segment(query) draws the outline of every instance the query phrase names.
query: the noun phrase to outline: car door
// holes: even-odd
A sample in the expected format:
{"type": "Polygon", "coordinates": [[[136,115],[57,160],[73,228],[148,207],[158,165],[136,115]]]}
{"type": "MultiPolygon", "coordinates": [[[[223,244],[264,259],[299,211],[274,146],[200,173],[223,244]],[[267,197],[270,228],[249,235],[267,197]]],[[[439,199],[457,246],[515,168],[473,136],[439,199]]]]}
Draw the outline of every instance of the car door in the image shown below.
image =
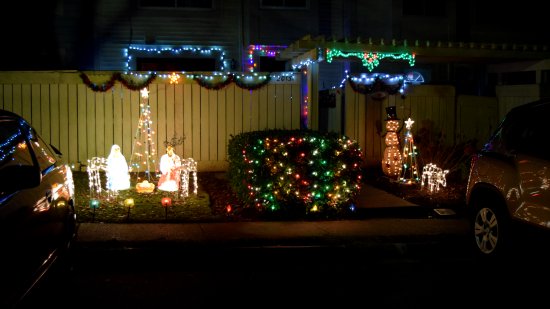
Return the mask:
{"type": "Polygon", "coordinates": [[[29,132],[24,129],[16,119],[1,119],[0,124],[0,185],[0,241],[2,248],[2,253],[0,257],[0,276],[2,292],[11,295],[18,295],[20,289],[25,287],[34,273],[40,266],[40,261],[44,259],[44,254],[36,246],[37,241],[32,237],[35,233],[32,226],[33,210],[37,205],[44,204],[45,199],[41,199],[40,178],[39,173],[37,182],[19,171],[28,168],[40,173],[30,149],[30,145],[27,139],[29,132]]]}
{"type": "Polygon", "coordinates": [[[38,280],[51,264],[56,255],[56,251],[67,239],[66,233],[68,201],[70,195],[65,184],[63,170],[56,162],[52,152],[27,123],[18,119],[5,119],[0,119],[0,245],[2,249],[0,256],[0,292],[8,297],[22,295],[38,280]],[[66,206],[58,207],[59,203],[66,206]]]}
{"type": "Polygon", "coordinates": [[[522,220],[535,225],[541,225],[545,227],[550,227],[550,144],[547,139],[547,118],[550,113],[549,103],[534,107],[534,108],[514,119],[511,125],[509,138],[513,139],[508,143],[510,147],[510,152],[514,154],[520,186],[520,197],[518,207],[515,209],[514,216],[522,220]]]}

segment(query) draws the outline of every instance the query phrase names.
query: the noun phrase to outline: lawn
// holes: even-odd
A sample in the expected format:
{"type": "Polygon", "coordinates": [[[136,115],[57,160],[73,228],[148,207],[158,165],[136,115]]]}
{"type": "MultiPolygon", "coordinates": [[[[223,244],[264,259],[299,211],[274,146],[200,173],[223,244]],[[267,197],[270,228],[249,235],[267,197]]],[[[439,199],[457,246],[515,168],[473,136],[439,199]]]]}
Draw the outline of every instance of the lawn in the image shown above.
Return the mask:
{"type": "MultiPolygon", "coordinates": [[[[89,185],[88,174],[84,172],[74,171],[73,175],[75,186],[77,220],[81,222],[128,223],[175,222],[207,222],[228,220],[226,214],[218,208],[214,209],[210,196],[204,189],[213,186],[209,183],[218,176],[211,174],[198,174],[199,183],[198,190],[196,195],[191,191],[188,197],[182,197],[175,193],[156,190],[151,193],[138,193],[135,188],[136,182],[132,176],[132,187],[128,190],[120,191],[116,196],[110,196],[105,190],[100,193],[91,192],[89,185]],[[171,206],[164,207],[160,201],[165,197],[171,198],[171,206]],[[131,208],[124,201],[130,198],[134,199],[134,204],[131,208]],[[92,206],[91,199],[96,199],[99,203],[97,208],[92,206]]],[[[220,191],[231,191],[227,188],[221,188],[220,191]]],[[[104,175],[102,175],[103,188],[105,183],[104,175]]]]}
{"type": "MultiPolygon", "coordinates": [[[[91,198],[87,173],[74,171],[73,174],[75,185],[77,219],[81,222],[126,223],[154,223],[159,222],[174,223],[197,222],[218,222],[241,221],[316,219],[311,217],[294,217],[260,213],[253,209],[244,207],[231,189],[225,173],[221,172],[204,172],[198,173],[198,190],[197,195],[191,194],[186,198],[179,197],[172,193],[167,194],[157,190],[149,194],[137,193],[135,189],[135,182],[132,182],[132,189],[119,192],[118,196],[111,198],[104,192],[99,196],[100,206],[96,209],[89,206],[91,198]],[[162,197],[171,197],[173,206],[166,208],[162,206],[161,201],[162,197]],[[134,207],[130,208],[124,205],[124,200],[128,198],[134,198],[134,207]]],[[[418,186],[406,186],[390,181],[378,172],[366,171],[364,179],[365,183],[383,190],[416,204],[434,208],[444,208],[461,209],[464,204],[465,183],[463,179],[451,181],[446,188],[442,189],[438,194],[429,194],[424,190],[420,190],[418,186]]],[[[350,217],[340,218],[327,218],[320,219],[344,219],[350,217]]]]}

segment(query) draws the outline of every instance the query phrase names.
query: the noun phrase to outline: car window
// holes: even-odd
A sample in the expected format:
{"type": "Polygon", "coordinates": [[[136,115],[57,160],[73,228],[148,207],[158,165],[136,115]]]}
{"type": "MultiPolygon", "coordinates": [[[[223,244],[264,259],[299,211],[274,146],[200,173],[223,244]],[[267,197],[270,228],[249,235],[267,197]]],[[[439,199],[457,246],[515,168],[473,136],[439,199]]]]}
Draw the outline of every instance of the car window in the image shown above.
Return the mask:
{"type": "Polygon", "coordinates": [[[549,105],[545,105],[527,110],[508,114],[488,143],[484,147],[484,151],[493,151],[505,154],[521,154],[528,155],[548,160],[550,157],[550,143],[546,142],[547,121],[547,116],[550,112],[549,105]]]}
{"type": "MultiPolygon", "coordinates": [[[[17,165],[21,166],[26,165],[33,165],[32,156],[25,138],[24,133],[19,125],[16,121],[4,121],[6,120],[0,122],[0,179],[3,181],[10,181],[11,177],[7,171],[6,167],[17,165]]],[[[5,186],[0,186],[0,198],[12,192],[5,192],[5,186]]]]}
{"type": "Polygon", "coordinates": [[[33,163],[32,156],[28,149],[28,145],[25,141],[24,134],[16,121],[2,121],[0,124],[1,129],[0,132],[0,168],[11,165],[32,165],[33,163]]]}
{"type": "Polygon", "coordinates": [[[43,141],[41,137],[39,136],[31,129],[32,134],[31,137],[31,144],[41,170],[42,174],[46,174],[49,170],[49,168],[53,166],[56,162],[55,156],[52,150],[47,143],[43,141]]]}

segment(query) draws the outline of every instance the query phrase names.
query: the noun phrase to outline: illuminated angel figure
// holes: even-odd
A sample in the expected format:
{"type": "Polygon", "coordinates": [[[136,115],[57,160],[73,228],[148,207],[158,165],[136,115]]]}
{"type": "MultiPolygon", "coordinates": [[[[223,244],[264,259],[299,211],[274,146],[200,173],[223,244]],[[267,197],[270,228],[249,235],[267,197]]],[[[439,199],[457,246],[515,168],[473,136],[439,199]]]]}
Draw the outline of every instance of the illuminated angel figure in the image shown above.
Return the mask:
{"type": "Polygon", "coordinates": [[[111,151],[107,159],[107,168],[106,172],[107,176],[107,189],[113,191],[125,190],[130,188],[130,184],[129,167],[125,158],[120,149],[118,145],[114,144],[111,149],[111,151]]]}

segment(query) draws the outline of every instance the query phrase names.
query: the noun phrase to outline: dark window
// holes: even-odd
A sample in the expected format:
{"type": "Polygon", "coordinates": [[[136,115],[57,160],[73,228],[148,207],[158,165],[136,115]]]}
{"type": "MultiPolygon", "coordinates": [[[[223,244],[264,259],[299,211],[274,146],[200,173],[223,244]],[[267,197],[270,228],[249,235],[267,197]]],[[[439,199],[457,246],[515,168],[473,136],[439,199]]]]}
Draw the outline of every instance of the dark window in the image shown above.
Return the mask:
{"type": "Polygon", "coordinates": [[[523,72],[511,72],[503,73],[502,76],[501,81],[502,85],[516,85],[535,84],[536,82],[536,72],[534,71],[525,71],[523,72]]]}
{"type": "Polygon", "coordinates": [[[548,159],[548,143],[540,142],[545,139],[546,123],[546,119],[549,111],[548,108],[542,107],[538,107],[531,110],[525,111],[508,120],[508,126],[504,128],[503,136],[506,142],[507,150],[517,153],[521,153],[541,158],[548,159]]]}
{"type": "Polygon", "coordinates": [[[217,71],[216,63],[216,59],[212,58],[137,58],[136,62],[136,66],[138,71],[188,71],[186,72],[195,71],[217,71]]]}
{"type": "Polygon", "coordinates": [[[41,170],[44,174],[56,161],[55,156],[52,150],[47,143],[42,140],[35,132],[31,141],[30,141],[34,152],[41,170]]]}
{"type": "Polygon", "coordinates": [[[434,0],[403,0],[403,5],[402,9],[405,16],[416,16],[439,17],[446,17],[446,1],[434,0]]]}
{"type": "Polygon", "coordinates": [[[309,6],[308,0],[261,0],[260,3],[260,7],[262,8],[273,9],[293,9],[297,8],[304,9],[308,8],[309,6]]]}
{"type": "Polygon", "coordinates": [[[541,84],[546,85],[550,85],[550,70],[542,70],[541,73],[541,84]]]}
{"type": "Polygon", "coordinates": [[[175,7],[175,0],[140,0],[140,7],[175,7]]]}
{"type": "Polygon", "coordinates": [[[188,8],[196,8],[209,9],[213,7],[212,2],[213,1],[199,0],[177,0],[176,5],[177,7],[188,8]]]}
{"type": "Polygon", "coordinates": [[[259,62],[259,68],[255,70],[257,71],[264,72],[282,72],[286,71],[285,61],[276,60],[274,57],[260,57],[259,62]]]}
{"type": "Polygon", "coordinates": [[[183,8],[204,9],[209,9],[213,8],[211,0],[140,0],[139,5],[143,8],[183,8]]]}
{"type": "Polygon", "coordinates": [[[25,134],[21,129],[19,125],[16,121],[2,121],[0,124],[1,129],[0,132],[0,168],[11,165],[32,165],[33,161],[25,141],[25,134]]]}
{"type": "Polygon", "coordinates": [[[29,145],[25,142],[26,135],[16,121],[2,121],[0,124],[0,200],[14,191],[9,184],[15,182],[13,173],[16,169],[12,168],[16,166],[33,166],[33,161],[32,156],[29,150],[29,145]]]}

